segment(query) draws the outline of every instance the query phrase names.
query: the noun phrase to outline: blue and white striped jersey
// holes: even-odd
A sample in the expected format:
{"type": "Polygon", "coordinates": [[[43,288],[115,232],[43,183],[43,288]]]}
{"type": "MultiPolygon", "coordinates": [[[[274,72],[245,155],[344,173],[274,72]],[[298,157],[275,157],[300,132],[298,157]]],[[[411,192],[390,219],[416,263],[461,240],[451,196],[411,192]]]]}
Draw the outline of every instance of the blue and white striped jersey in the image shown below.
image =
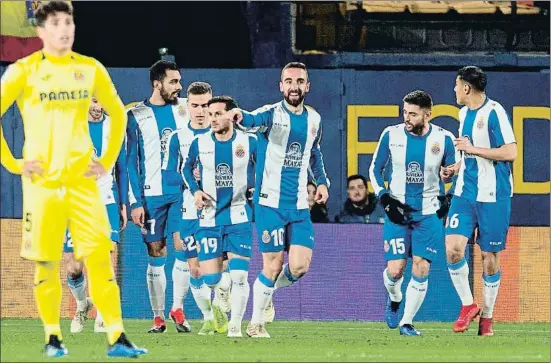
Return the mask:
{"type": "Polygon", "coordinates": [[[185,161],[183,172],[185,182],[192,194],[200,189],[214,199],[210,206],[203,208],[199,217],[199,226],[204,227],[210,227],[239,224],[252,221],[252,211],[247,199],[247,190],[251,183],[248,179],[252,173],[248,172],[254,167],[254,162],[257,150],[257,141],[255,136],[234,129],[234,135],[227,141],[220,141],[216,139],[214,133],[210,132],[197,136],[190,146],[188,156],[185,161]],[[201,184],[201,189],[193,176],[193,168],[198,164],[199,165],[201,184]]]}
{"type": "Polygon", "coordinates": [[[419,211],[412,215],[427,215],[434,214],[441,207],[437,197],[445,193],[444,184],[439,175],[440,167],[454,165],[459,158],[459,154],[456,150],[453,143],[454,137],[450,132],[438,126],[430,124],[429,132],[423,136],[414,135],[407,131],[403,123],[387,127],[382,134],[372,160],[369,171],[371,183],[375,192],[379,197],[388,191],[391,196],[419,211]],[[383,174],[385,167],[389,167],[389,189],[385,187],[383,174]]]}
{"type": "MultiPolygon", "coordinates": [[[[105,205],[114,204],[128,204],[128,182],[127,165],[126,142],[123,142],[119,156],[114,166],[108,173],[97,180],[102,200],[105,205]]],[[[99,157],[104,153],[108,143],[110,126],[110,118],[104,115],[103,120],[99,122],[89,122],[89,130],[94,149],[95,157],[99,157]]]]}
{"type": "MultiPolygon", "coordinates": [[[[483,202],[494,202],[498,199],[509,198],[513,196],[512,162],[495,161],[472,155],[463,153],[463,158],[455,186],[454,195],[474,201],[483,202]]],[[[478,110],[469,110],[467,106],[462,108],[459,113],[460,124],[459,135],[469,138],[475,147],[490,148],[497,148],[507,144],[516,143],[516,141],[509,118],[501,104],[486,97],[484,104],[478,110]]]]}
{"type": "MultiPolygon", "coordinates": [[[[131,108],[128,112],[128,125],[127,129],[128,147],[128,171],[130,182],[130,188],[129,197],[131,206],[135,207],[142,206],[144,197],[181,193],[181,185],[172,185],[161,170],[163,159],[167,157],[168,139],[171,133],[177,129],[186,127],[190,120],[187,108],[187,100],[179,97],[177,105],[166,105],[160,106],[152,105],[147,99],[131,108]]],[[[173,158],[177,159],[177,155],[173,158]]]]}
{"type": "MultiPolygon", "coordinates": [[[[183,184],[183,168],[184,162],[188,155],[190,146],[197,135],[203,134],[210,131],[210,127],[202,129],[193,129],[190,122],[188,125],[173,132],[169,137],[169,141],[168,156],[163,161],[162,170],[170,173],[170,179],[174,179],[175,183],[183,184]],[[175,154],[179,157],[174,158],[175,154]]],[[[187,220],[191,220],[198,219],[197,210],[195,206],[194,198],[187,186],[183,191],[182,219],[187,220]]]]}
{"type": "Polygon", "coordinates": [[[329,180],[325,171],[320,144],[322,133],[321,116],[311,107],[305,106],[302,114],[298,115],[288,110],[283,101],[274,104],[262,107],[250,113],[243,111],[243,119],[239,127],[245,131],[258,133],[258,159],[256,167],[256,177],[254,201],[262,205],[274,208],[289,209],[308,209],[307,191],[308,173],[309,164],[315,180],[318,185],[323,184],[329,186],[329,180]]]}

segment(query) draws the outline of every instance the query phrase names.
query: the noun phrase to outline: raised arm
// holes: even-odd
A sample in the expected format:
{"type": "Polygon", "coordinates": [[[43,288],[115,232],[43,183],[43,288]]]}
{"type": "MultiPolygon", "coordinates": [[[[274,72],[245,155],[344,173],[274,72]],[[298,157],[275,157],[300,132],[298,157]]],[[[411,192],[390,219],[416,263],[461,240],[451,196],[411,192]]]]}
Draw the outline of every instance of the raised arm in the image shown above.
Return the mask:
{"type": "Polygon", "coordinates": [[[110,135],[107,147],[105,151],[99,159],[99,163],[107,170],[111,170],[115,163],[119,155],[124,138],[125,132],[127,125],[127,117],[124,106],[117,92],[105,67],[100,63],[96,61],[95,90],[95,96],[102,105],[111,119],[110,126],[110,135]]]}
{"type": "Polygon", "coordinates": [[[1,78],[0,87],[0,162],[10,173],[17,174],[21,174],[23,170],[23,159],[15,159],[3,134],[2,121],[2,117],[9,108],[18,98],[23,90],[26,80],[25,72],[22,65],[18,62],[16,62],[8,67],[8,68],[1,78]]]}
{"type": "Polygon", "coordinates": [[[389,133],[386,129],[381,136],[372,160],[369,170],[370,180],[376,195],[380,198],[383,194],[388,192],[384,184],[384,178],[383,173],[387,163],[390,156],[389,141],[389,133]]]}

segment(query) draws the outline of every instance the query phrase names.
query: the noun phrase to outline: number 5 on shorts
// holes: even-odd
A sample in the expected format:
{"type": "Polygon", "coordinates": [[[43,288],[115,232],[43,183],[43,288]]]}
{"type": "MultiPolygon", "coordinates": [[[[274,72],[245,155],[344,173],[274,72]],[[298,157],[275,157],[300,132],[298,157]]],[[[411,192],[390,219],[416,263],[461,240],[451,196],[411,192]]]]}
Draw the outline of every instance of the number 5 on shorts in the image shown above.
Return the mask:
{"type": "Polygon", "coordinates": [[[452,218],[448,217],[446,220],[446,226],[444,227],[449,228],[447,227],[454,229],[458,227],[459,223],[458,214],[454,214],[450,217],[452,218]]]}

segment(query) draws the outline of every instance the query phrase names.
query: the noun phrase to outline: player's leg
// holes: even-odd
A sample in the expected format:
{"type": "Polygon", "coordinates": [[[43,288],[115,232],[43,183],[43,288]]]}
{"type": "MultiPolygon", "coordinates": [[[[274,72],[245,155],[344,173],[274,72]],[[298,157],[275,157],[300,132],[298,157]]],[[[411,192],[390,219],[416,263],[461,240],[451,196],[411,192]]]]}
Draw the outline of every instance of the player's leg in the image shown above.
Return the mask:
{"type": "MultiPolygon", "coordinates": [[[[211,290],[217,287],[222,281],[222,269],[223,241],[223,227],[205,227],[198,230],[195,235],[197,243],[198,257],[200,268],[200,273],[204,282],[209,288],[209,296],[211,290]]],[[[210,297],[204,313],[204,324],[198,335],[212,335],[216,331],[223,333],[227,332],[227,315],[221,311],[219,307],[213,305],[210,301],[210,297]]]]}
{"type": "Polygon", "coordinates": [[[230,272],[232,285],[231,304],[231,318],[228,330],[228,337],[242,337],[241,326],[250,293],[250,287],[248,280],[249,261],[252,255],[252,223],[244,223],[227,227],[228,232],[224,242],[224,249],[228,255],[228,264],[230,272]]]}
{"type": "Polygon", "coordinates": [[[189,291],[189,283],[190,279],[189,268],[183,246],[183,242],[180,235],[182,198],[182,194],[175,194],[170,196],[170,205],[168,210],[167,231],[173,238],[175,260],[172,271],[173,291],[173,302],[172,307],[169,313],[169,318],[175,323],[177,332],[191,332],[191,327],[187,321],[183,307],[184,300],[189,291]]]}
{"type": "Polygon", "coordinates": [[[62,343],[62,336],[59,322],[62,293],[61,281],[59,277],[59,262],[62,257],[62,245],[67,224],[67,209],[65,199],[66,195],[63,189],[51,189],[40,187],[24,176],[22,180],[23,194],[23,235],[21,250],[21,257],[28,260],[35,261],[34,286],[34,295],[39,315],[44,326],[45,334],[45,354],[52,357],[66,355],[67,350],[62,343]]]}
{"type": "Polygon", "coordinates": [[[406,226],[401,226],[393,223],[385,217],[385,222],[383,226],[383,235],[385,258],[387,266],[383,273],[383,281],[386,289],[389,295],[387,299],[385,310],[385,320],[389,328],[394,329],[398,327],[400,318],[400,309],[403,300],[402,287],[404,271],[407,263],[407,259],[410,255],[411,245],[411,234],[409,230],[406,226]]]}
{"type": "MultiPolygon", "coordinates": [[[[118,244],[120,241],[120,220],[119,207],[116,203],[112,203],[107,205],[106,206],[109,222],[111,229],[111,238],[112,244],[111,261],[116,277],[117,265],[118,244]]],[[[99,333],[103,333],[107,332],[103,318],[99,310],[97,310],[96,315],[94,326],[94,332],[99,333]]]]}
{"type": "Polygon", "coordinates": [[[228,262],[230,261],[228,259],[224,259],[223,263],[222,282],[219,286],[214,290],[215,293],[213,301],[213,304],[219,306],[222,311],[226,313],[231,311],[231,278],[228,262]],[[230,286],[226,291],[221,286],[230,286]]]}
{"type": "Polygon", "coordinates": [[[406,292],[406,297],[403,316],[400,322],[400,334],[410,336],[418,336],[422,334],[413,326],[413,320],[424,301],[428,287],[428,277],[430,269],[430,263],[437,257],[437,253],[444,239],[444,232],[442,224],[442,220],[435,215],[422,217],[417,223],[411,232],[411,249],[413,257],[412,272],[412,277],[408,285],[406,292]]]}
{"type": "Polygon", "coordinates": [[[102,202],[99,189],[94,179],[84,178],[67,188],[69,211],[69,229],[73,239],[75,258],[78,260],[83,259],[87,270],[90,296],[97,308],[101,312],[107,328],[107,336],[109,345],[108,356],[135,356],[147,353],[146,349],[138,348],[129,341],[124,332],[120,298],[120,291],[116,281],[111,260],[112,243],[110,237],[110,227],[106,209],[102,202]]]}
{"type": "Polygon", "coordinates": [[[451,205],[446,222],[445,238],[446,250],[446,258],[451,279],[462,303],[462,307],[458,317],[453,327],[454,332],[463,332],[467,330],[472,320],[478,316],[480,310],[478,306],[474,301],[469,282],[469,266],[465,256],[465,249],[469,238],[472,234],[477,222],[475,207],[474,203],[457,196],[452,199],[451,205]]]}
{"type": "Polygon", "coordinates": [[[480,246],[482,252],[483,266],[483,297],[484,305],[480,318],[478,335],[486,336],[490,336],[494,335],[492,324],[494,308],[499,290],[501,277],[500,260],[500,252],[506,248],[506,241],[509,224],[510,214],[510,198],[492,203],[477,203],[477,210],[479,221],[479,237],[477,242],[480,246]]]}
{"type": "Polygon", "coordinates": [[[263,268],[254,283],[253,288],[253,308],[252,317],[247,329],[247,334],[251,337],[270,337],[264,326],[264,312],[271,300],[275,287],[276,280],[283,269],[283,254],[287,246],[286,235],[287,218],[278,210],[273,208],[262,206],[256,203],[255,208],[255,224],[259,245],[263,260],[263,268]]]}
{"type": "Polygon", "coordinates": [[[74,257],[73,248],[73,244],[71,236],[67,230],[63,247],[63,257],[66,269],[67,279],[67,283],[76,303],[76,311],[70,325],[70,333],[79,333],[84,329],[85,323],[88,317],[88,314],[92,307],[92,302],[86,297],[86,279],[83,270],[84,265],[83,265],[82,261],[76,261],[74,257]]]}
{"type": "Polygon", "coordinates": [[[163,333],[166,329],[166,325],[164,313],[165,309],[166,276],[165,267],[167,256],[165,229],[168,215],[169,204],[167,202],[166,196],[145,197],[145,206],[146,220],[144,228],[142,229],[143,239],[147,247],[149,259],[147,270],[147,284],[150,302],[154,317],[153,326],[147,331],[150,333],[163,333]]]}

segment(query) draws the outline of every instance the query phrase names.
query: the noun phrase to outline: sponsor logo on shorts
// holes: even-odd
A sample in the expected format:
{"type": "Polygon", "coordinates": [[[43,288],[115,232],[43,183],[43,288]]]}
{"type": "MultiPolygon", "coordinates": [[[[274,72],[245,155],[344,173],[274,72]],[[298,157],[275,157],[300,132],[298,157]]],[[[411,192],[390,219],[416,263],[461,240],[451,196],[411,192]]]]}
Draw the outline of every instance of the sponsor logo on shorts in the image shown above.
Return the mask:
{"type": "Polygon", "coordinates": [[[406,172],[406,183],[415,184],[423,184],[424,182],[424,174],[419,163],[415,161],[413,161],[408,164],[406,172]]]}
{"type": "Polygon", "coordinates": [[[390,248],[390,245],[389,244],[385,239],[384,244],[384,252],[388,252],[390,248]]]}
{"type": "Polygon", "coordinates": [[[439,154],[441,150],[440,146],[438,142],[437,142],[432,145],[431,150],[432,154],[437,155],[439,154]]]}
{"type": "Polygon", "coordinates": [[[489,244],[494,246],[498,246],[502,244],[502,241],[497,241],[499,242],[494,241],[490,241],[492,242],[489,242],[489,244]]]}
{"type": "Polygon", "coordinates": [[[426,247],[426,250],[429,252],[436,254],[437,252],[438,251],[429,247],[426,247]]]}
{"type": "Polygon", "coordinates": [[[265,230],[262,235],[262,241],[267,244],[268,243],[270,242],[271,238],[269,232],[266,230],[265,230]]]}
{"type": "Polygon", "coordinates": [[[235,152],[235,156],[239,158],[243,158],[245,155],[245,150],[243,146],[242,145],[238,145],[236,148],[235,152]]]}

